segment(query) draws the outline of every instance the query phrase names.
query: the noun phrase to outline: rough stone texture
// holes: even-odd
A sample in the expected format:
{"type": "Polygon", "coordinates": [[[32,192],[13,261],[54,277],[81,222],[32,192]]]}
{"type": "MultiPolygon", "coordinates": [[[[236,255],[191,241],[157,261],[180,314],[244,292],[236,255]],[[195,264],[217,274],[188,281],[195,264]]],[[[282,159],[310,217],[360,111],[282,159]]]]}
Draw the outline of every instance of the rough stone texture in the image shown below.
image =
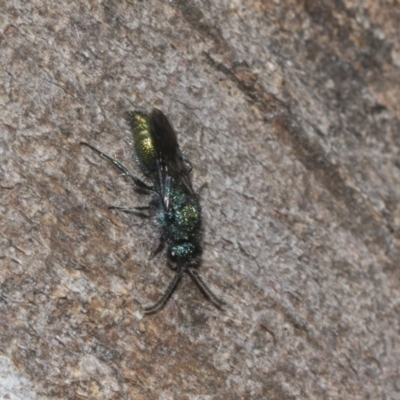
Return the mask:
{"type": "Polygon", "coordinates": [[[5,0],[0,17],[0,344],[3,364],[0,392],[17,397],[25,384],[26,399],[400,399],[400,9],[398,0],[255,1],[208,0],[70,2],[5,0]],[[133,191],[130,182],[105,161],[78,144],[83,139],[115,157],[137,173],[125,111],[156,106],[165,111],[175,126],[184,152],[194,165],[194,186],[209,185],[201,192],[204,211],[204,255],[201,272],[214,291],[229,304],[223,314],[212,306],[187,277],[161,313],[143,317],[140,305],[152,303],[163,292],[172,275],[163,256],[150,261],[147,256],[156,243],[156,227],[137,217],[108,210],[108,205],[134,206],[146,203],[146,198],[133,191]],[[18,378],[17,393],[9,389],[14,376],[18,378]]]}

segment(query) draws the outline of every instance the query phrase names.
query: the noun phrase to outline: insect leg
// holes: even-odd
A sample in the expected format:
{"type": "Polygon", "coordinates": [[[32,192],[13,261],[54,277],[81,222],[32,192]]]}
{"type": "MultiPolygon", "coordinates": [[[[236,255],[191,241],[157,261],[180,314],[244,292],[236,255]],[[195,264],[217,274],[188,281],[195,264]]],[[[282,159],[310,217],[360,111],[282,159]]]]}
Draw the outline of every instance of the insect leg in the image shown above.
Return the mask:
{"type": "Polygon", "coordinates": [[[136,207],[130,208],[113,206],[109,206],[108,209],[111,209],[121,211],[126,213],[130,213],[138,215],[138,216],[146,218],[150,218],[152,216],[142,212],[152,209],[151,208],[151,207],[146,206],[142,207],[136,207]]]}
{"type": "Polygon", "coordinates": [[[134,183],[138,188],[149,191],[154,191],[153,187],[149,186],[134,175],[125,167],[117,160],[110,157],[101,151],[97,149],[89,144],[85,142],[80,142],[80,144],[86,146],[90,148],[94,151],[98,153],[98,154],[112,163],[121,171],[132,179],[134,183]]]}
{"type": "Polygon", "coordinates": [[[149,206],[138,206],[133,208],[138,211],[150,210],[153,208],[149,206]]]}
{"type": "Polygon", "coordinates": [[[186,268],[185,270],[191,278],[197,285],[200,289],[209,299],[217,308],[221,309],[224,303],[215,296],[211,291],[207,285],[196,270],[193,268],[186,268]]]}
{"type": "Polygon", "coordinates": [[[182,277],[184,271],[185,270],[182,269],[178,270],[173,279],[167,288],[165,292],[161,298],[153,305],[148,307],[144,307],[143,309],[145,314],[149,314],[157,312],[160,308],[164,306],[176,288],[176,287],[178,283],[182,277]]]}
{"type": "Polygon", "coordinates": [[[165,245],[165,239],[162,235],[160,238],[160,241],[157,247],[152,253],[149,258],[150,259],[152,259],[157,255],[164,249],[165,245]]]}

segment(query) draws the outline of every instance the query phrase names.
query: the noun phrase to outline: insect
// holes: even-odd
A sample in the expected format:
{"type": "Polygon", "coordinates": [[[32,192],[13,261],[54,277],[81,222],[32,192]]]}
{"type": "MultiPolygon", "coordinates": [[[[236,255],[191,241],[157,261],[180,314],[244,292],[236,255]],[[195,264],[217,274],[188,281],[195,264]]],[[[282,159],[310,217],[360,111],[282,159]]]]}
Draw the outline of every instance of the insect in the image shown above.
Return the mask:
{"type": "Polygon", "coordinates": [[[141,111],[132,112],[130,122],[133,135],[134,145],[137,160],[144,174],[152,181],[152,185],[148,185],[133,174],[118,161],[85,142],[79,143],[88,147],[107,160],[131,179],[136,188],[152,197],[147,206],[136,207],[132,208],[110,207],[124,212],[142,213],[147,212],[156,219],[160,228],[160,242],[152,257],[167,247],[167,265],[176,272],[174,277],[163,294],[155,304],[144,308],[145,313],[155,313],[164,306],[175,290],[184,273],[188,274],[200,289],[216,307],[221,308],[223,303],[213,294],[197,271],[200,261],[202,251],[201,244],[201,209],[198,196],[193,189],[190,177],[192,167],[189,161],[181,152],[174,129],[166,116],[159,109],[154,109],[148,114],[141,111]]]}

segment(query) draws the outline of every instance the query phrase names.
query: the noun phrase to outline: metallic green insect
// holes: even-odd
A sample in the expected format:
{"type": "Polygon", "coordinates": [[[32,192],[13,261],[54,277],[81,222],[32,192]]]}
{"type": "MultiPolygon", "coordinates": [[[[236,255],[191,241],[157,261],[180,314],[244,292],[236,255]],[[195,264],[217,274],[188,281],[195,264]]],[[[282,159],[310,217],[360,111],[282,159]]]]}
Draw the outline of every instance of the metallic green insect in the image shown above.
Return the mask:
{"type": "Polygon", "coordinates": [[[137,160],[144,173],[152,182],[151,186],[142,181],[130,172],[118,161],[108,156],[87,143],[80,142],[111,162],[120,170],[130,177],[137,188],[143,192],[152,195],[148,206],[129,208],[110,207],[125,212],[142,212],[147,211],[158,221],[160,228],[160,243],[153,256],[159,253],[167,245],[168,265],[176,272],[173,279],[162,296],[154,305],[144,308],[145,313],[154,313],[162,308],[175,290],[184,273],[188,274],[201,290],[217,307],[221,309],[222,303],[210,290],[197,271],[201,256],[201,209],[198,196],[193,189],[190,177],[192,167],[190,163],[180,150],[175,132],[166,116],[159,109],[154,109],[148,114],[137,110],[131,114],[131,126],[134,142],[134,148],[137,160]]]}

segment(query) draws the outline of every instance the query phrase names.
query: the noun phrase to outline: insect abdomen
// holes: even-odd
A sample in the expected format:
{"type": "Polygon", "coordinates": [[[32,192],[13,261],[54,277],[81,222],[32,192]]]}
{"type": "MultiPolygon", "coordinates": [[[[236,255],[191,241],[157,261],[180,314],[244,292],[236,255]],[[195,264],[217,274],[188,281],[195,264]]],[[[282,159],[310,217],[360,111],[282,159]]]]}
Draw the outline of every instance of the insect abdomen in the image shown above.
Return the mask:
{"type": "Polygon", "coordinates": [[[137,158],[139,163],[143,169],[150,173],[156,171],[156,160],[153,142],[151,137],[148,116],[144,113],[136,111],[132,113],[131,124],[134,142],[134,147],[137,158]]]}

